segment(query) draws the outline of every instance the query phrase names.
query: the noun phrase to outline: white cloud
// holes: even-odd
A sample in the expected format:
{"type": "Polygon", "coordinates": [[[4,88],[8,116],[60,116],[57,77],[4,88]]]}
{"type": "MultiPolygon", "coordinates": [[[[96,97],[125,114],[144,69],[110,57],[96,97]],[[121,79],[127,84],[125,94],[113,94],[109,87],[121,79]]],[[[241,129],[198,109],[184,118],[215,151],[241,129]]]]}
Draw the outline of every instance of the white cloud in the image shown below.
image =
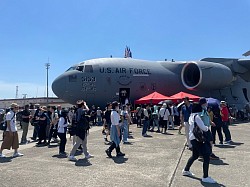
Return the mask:
{"type": "MultiPolygon", "coordinates": [[[[8,99],[15,98],[16,96],[16,86],[18,86],[18,98],[22,98],[24,95],[22,94],[27,94],[28,99],[29,98],[38,97],[44,97],[47,95],[46,92],[46,85],[42,85],[31,83],[24,83],[20,82],[12,83],[14,82],[8,83],[9,82],[0,81],[0,99],[8,99]]],[[[52,91],[51,86],[50,84],[49,87],[49,97],[54,96],[55,96],[52,91]]]]}

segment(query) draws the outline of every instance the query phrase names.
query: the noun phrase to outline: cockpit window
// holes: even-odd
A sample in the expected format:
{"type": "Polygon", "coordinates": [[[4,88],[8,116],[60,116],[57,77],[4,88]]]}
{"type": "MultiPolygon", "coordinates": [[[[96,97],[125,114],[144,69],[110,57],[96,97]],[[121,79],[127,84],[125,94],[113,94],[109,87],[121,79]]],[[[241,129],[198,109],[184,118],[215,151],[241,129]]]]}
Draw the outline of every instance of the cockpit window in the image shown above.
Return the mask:
{"type": "Polygon", "coordinates": [[[74,68],[77,69],[75,70],[81,71],[85,73],[93,73],[93,66],[91,65],[80,65],[74,68]]]}
{"type": "Polygon", "coordinates": [[[81,71],[83,71],[83,67],[85,66],[77,66],[76,70],[81,71]]]}
{"type": "Polygon", "coordinates": [[[66,72],[69,71],[75,70],[77,68],[75,67],[71,67],[67,70],[66,71],[66,72]]]}
{"type": "Polygon", "coordinates": [[[93,73],[93,66],[91,65],[85,65],[84,72],[87,73],[93,73]]]}

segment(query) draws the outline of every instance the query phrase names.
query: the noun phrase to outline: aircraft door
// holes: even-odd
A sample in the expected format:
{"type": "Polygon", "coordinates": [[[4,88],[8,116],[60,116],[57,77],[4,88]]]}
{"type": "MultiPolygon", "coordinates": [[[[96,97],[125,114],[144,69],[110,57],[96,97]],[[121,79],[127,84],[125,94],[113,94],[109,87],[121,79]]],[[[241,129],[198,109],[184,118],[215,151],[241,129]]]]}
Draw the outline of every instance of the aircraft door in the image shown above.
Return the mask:
{"type": "Polygon", "coordinates": [[[93,93],[87,93],[86,96],[86,101],[89,106],[93,104],[95,100],[95,94],[93,93]]]}
{"type": "Polygon", "coordinates": [[[249,101],[248,96],[248,92],[247,88],[243,88],[242,90],[245,98],[247,101],[248,103],[249,101]]]}
{"type": "Polygon", "coordinates": [[[120,88],[119,91],[119,101],[121,104],[125,104],[129,103],[130,99],[130,88],[120,88]]]}

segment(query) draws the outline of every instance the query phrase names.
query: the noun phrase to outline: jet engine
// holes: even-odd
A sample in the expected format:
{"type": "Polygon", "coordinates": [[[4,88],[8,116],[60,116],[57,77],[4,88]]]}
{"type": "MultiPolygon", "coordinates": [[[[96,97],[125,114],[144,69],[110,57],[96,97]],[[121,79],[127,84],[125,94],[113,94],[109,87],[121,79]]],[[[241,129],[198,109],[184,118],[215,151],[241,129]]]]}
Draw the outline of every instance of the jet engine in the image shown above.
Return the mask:
{"type": "Polygon", "coordinates": [[[234,79],[232,71],[227,66],[217,63],[202,61],[197,61],[195,62],[187,62],[183,67],[181,74],[181,79],[183,84],[186,88],[190,90],[205,89],[209,90],[214,89],[218,89],[226,87],[230,85],[234,79]]]}

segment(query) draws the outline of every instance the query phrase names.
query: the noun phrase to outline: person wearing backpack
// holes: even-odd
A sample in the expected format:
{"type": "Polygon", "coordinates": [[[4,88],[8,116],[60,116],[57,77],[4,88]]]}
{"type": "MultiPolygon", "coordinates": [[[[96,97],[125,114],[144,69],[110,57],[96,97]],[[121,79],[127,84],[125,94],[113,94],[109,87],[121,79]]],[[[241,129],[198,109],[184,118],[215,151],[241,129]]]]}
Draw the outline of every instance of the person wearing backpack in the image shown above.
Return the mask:
{"type": "Polygon", "coordinates": [[[194,161],[198,159],[200,155],[203,157],[203,173],[202,182],[207,183],[216,183],[216,181],[210,177],[208,176],[209,166],[210,156],[212,152],[211,144],[210,144],[209,140],[205,140],[204,142],[200,141],[196,136],[195,138],[194,132],[195,126],[198,126],[199,128],[203,133],[208,132],[209,128],[205,125],[200,117],[199,113],[202,112],[202,108],[200,104],[201,103],[195,102],[192,107],[192,112],[189,118],[189,122],[190,126],[189,131],[189,138],[192,145],[192,156],[189,158],[187,163],[185,167],[182,171],[182,175],[185,176],[194,176],[194,175],[190,170],[191,167],[194,161]]]}
{"type": "Polygon", "coordinates": [[[4,133],[4,137],[0,150],[0,158],[4,158],[6,156],[1,152],[5,149],[10,149],[10,148],[14,149],[14,152],[13,157],[16,157],[23,156],[23,154],[19,152],[18,153],[19,143],[17,130],[16,121],[16,114],[18,110],[18,105],[15,103],[13,103],[12,102],[10,111],[6,114],[6,117],[7,127],[4,133]]]}
{"type": "MultiPolygon", "coordinates": [[[[210,130],[210,126],[212,126],[216,127],[215,123],[211,120],[208,112],[207,109],[208,104],[207,103],[206,98],[200,98],[199,102],[202,108],[202,112],[199,113],[200,117],[202,120],[204,124],[204,125],[208,127],[208,132],[206,132],[206,133],[207,140],[208,138],[211,144],[211,146],[212,148],[213,140],[212,134],[210,130]]],[[[220,158],[217,156],[212,152],[210,158],[211,159],[217,160],[220,158]]]]}
{"type": "Polygon", "coordinates": [[[92,157],[87,150],[87,136],[89,128],[89,122],[86,115],[89,110],[89,109],[85,101],[82,100],[77,102],[78,108],[76,112],[77,125],[76,126],[76,142],[73,147],[70,153],[69,158],[70,161],[75,161],[77,160],[74,155],[75,155],[76,150],[78,149],[81,144],[82,146],[83,154],[84,154],[86,159],[88,159],[92,157]]]}

